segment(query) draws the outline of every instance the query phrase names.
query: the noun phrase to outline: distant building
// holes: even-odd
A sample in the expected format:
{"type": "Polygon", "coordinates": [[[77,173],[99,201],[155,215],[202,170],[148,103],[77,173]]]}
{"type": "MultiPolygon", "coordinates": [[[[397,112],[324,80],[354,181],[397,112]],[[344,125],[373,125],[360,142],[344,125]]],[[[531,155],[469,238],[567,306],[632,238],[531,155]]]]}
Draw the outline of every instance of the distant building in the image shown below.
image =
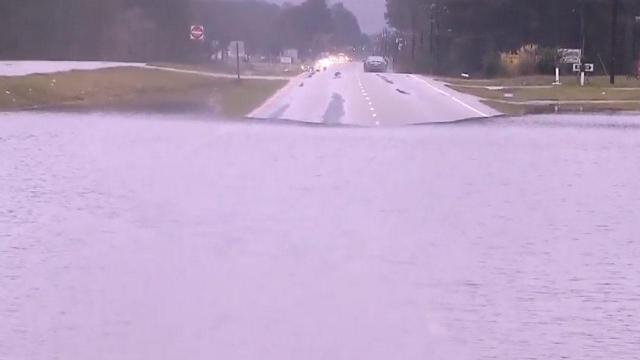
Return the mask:
{"type": "Polygon", "coordinates": [[[299,57],[298,50],[296,49],[285,49],[282,54],[282,57],[285,58],[290,58],[292,63],[296,63],[299,61],[299,57]]]}
{"type": "Polygon", "coordinates": [[[228,52],[229,58],[231,58],[235,59],[236,57],[237,52],[239,53],[239,57],[242,58],[246,58],[245,44],[244,41],[231,41],[228,47],[228,52]]]}

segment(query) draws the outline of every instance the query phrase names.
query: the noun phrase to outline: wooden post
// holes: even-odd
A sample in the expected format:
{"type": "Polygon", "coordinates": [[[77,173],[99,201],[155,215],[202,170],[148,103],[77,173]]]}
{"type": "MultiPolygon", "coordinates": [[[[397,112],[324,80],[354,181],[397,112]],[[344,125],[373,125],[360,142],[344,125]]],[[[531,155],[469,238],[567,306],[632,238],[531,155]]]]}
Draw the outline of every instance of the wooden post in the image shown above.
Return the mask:
{"type": "Polygon", "coordinates": [[[612,0],[611,26],[611,52],[610,57],[610,84],[613,85],[615,84],[616,64],[617,37],[618,9],[618,0],[612,0]]]}
{"type": "Polygon", "coordinates": [[[236,56],[237,74],[237,79],[239,80],[241,79],[240,72],[240,66],[239,49],[239,43],[240,42],[236,41],[236,56]]]}

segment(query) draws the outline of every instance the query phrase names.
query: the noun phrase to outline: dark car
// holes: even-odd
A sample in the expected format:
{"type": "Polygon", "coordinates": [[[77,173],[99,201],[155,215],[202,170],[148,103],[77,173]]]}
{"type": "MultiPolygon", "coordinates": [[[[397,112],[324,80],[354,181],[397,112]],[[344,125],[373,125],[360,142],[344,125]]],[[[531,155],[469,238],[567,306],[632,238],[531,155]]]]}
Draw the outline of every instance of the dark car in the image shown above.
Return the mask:
{"type": "Polygon", "coordinates": [[[364,71],[367,72],[385,72],[387,69],[387,63],[385,59],[383,57],[379,56],[370,56],[365,60],[364,65],[364,71]]]}

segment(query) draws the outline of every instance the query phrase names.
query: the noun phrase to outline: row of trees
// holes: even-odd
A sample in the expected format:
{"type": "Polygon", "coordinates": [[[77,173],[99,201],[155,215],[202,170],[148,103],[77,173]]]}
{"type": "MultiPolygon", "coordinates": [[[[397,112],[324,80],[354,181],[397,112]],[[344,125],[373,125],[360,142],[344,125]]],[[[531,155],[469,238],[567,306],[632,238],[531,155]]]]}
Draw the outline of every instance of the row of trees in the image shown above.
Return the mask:
{"type": "MultiPolygon", "coordinates": [[[[386,0],[388,24],[397,30],[397,35],[405,45],[403,50],[399,52],[400,62],[419,71],[450,72],[468,71],[473,72],[482,71],[484,59],[494,53],[516,50],[527,44],[534,44],[541,48],[578,48],[584,50],[584,55],[588,61],[606,65],[611,51],[611,5],[613,0],[392,0],[386,0]]],[[[619,0],[618,48],[615,54],[621,70],[630,71],[638,54],[640,39],[640,27],[635,16],[640,16],[640,2],[636,0],[619,0]]]]}
{"type": "Polygon", "coordinates": [[[326,0],[307,0],[299,5],[276,5],[258,0],[31,0],[1,0],[0,5],[0,59],[64,59],[156,61],[189,59],[196,50],[214,51],[211,40],[217,40],[217,46],[223,46],[234,40],[246,41],[249,53],[262,54],[277,54],[282,48],[291,47],[297,48],[305,53],[322,51],[326,48],[358,45],[363,39],[357,19],[340,2],[329,7],[326,0]],[[189,24],[205,24],[207,43],[197,45],[188,39],[189,24]]]}
{"type": "Polygon", "coordinates": [[[232,40],[245,40],[249,54],[278,55],[283,48],[295,48],[303,55],[314,56],[319,52],[360,45],[368,39],[362,34],[357,18],[341,3],[336,3],[329,7],[327,0],[307,0],[299,5],[287,4],[280,6],[262,1],[251,0],[239,1],[196,0],[194,7],[196,9],[194,18],[206,26],[206,38],[217,41],[217,46],[224,48],[232,40]]]}
{"type": "Polygon", "coordinates": [[[132,58],[141,59],[143,54],[151,58],[164,59],[177,58],[184,50],[184,30],[188,23],[188,0],[12,0],[2,0],[0,4],[0,57],[19,59],[127,59],[132,58]]]}

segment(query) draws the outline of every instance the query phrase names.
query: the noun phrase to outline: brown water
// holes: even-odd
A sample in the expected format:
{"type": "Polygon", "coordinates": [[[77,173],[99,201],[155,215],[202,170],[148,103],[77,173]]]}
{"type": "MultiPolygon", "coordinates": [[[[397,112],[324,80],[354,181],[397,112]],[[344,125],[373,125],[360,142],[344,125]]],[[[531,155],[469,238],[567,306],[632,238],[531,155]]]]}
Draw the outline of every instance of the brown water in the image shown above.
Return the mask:
{"type": "Polygon", "coordinates": [[[0,114],[0,360],[175,359],[638,359],[640,352],[640,134],[637,117],[562,116],[513,119],[394,129],[321,128],[191,120],[183,116],[24,114],[0,114]]]}

